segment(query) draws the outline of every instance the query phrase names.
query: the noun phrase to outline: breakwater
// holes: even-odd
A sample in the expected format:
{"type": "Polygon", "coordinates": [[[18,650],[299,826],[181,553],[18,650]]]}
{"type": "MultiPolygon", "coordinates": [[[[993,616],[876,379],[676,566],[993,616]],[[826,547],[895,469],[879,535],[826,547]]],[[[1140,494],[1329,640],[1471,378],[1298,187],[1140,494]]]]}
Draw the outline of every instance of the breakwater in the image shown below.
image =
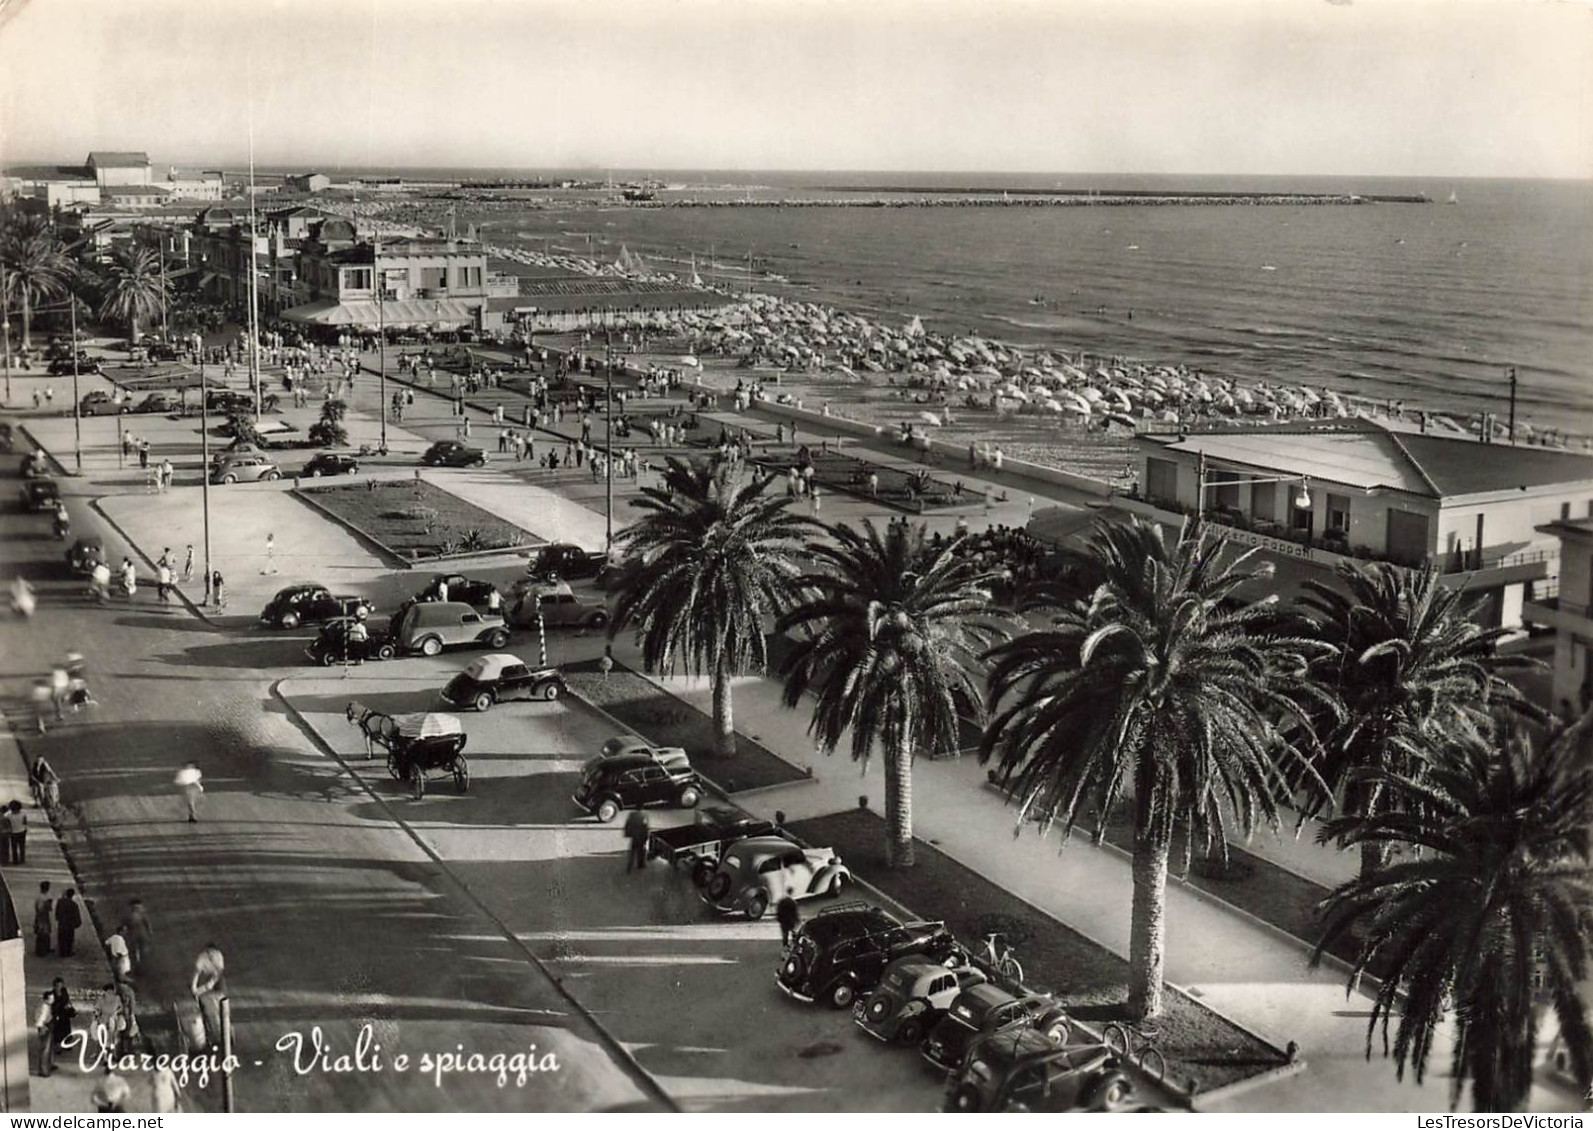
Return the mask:
{"type": "Polygon", "coordinates": [[[630,207],[647,209],[702,208],[782,209],[787,208],[997,208],[1152,206],[1353,206],[1369,204],[1431,204],[1429,197],[1415,196],[1336,194],[1190,193],[1011,193],[990,196],[971,193],[948,194],[938,189],[936,195],[914,196],[895,191],[883,196],[851,196],[762,199],[717,199],[675,198],[623,202],[630,207]]]}

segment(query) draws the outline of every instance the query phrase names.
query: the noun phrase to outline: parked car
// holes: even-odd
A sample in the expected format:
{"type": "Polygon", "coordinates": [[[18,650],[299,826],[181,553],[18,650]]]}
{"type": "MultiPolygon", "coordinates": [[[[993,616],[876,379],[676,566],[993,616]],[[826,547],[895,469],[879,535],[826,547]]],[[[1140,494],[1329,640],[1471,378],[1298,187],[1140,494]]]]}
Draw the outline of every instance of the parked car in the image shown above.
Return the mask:
{"type": "Polygon", "coordinates": [[[184,405],[181,397],[171,392],[159,391],[149,393],[136,405],[129,410],[135,413],[148,413],[169,414],[183,411],[184,405]]]}
{"type": "Polygon", "coordinates": [[[416,603],[406,610],[394,635],[400,650],[406,652],[419,651],[428,656],[438,655],[445,647],[483,645],[495,650],[503,648],[509,638],[509,632],[501,616],[481,613],[467,604],[449,601],[416,603]]]}
{"type": "Polygon", "coordinates": [[[446,597],[448,601],[465,603],[480,608],[491,608],[495,610],[501,607],[501,595],[496,601],[493,596],[498,594],[497,587],[490,581],[468,578],[461,574],[454,573],[434,576],[425,588],[415,595],[418,601],[437,601],[442,599],[443,586],[446,586],[446,597]]]}
{"type": "Polygon", "coordinates": [[[206,407],[208,411],[225,413],[229,411],[252,412],[254,408],[254,397],[246,391],[223,388],[210,388],[206,395],[206,407]]]}
{"type": "Polygon", "coordinates": [[[535,699],[550,701],[557,699],[567,690],[561,672],[555,667],[536,668],[509,654],[495,653],[476,658],[446,684],[441,693],[443,701],[455,707],[472,706],[479,711],[486,711],[496,702],[512,699],[535,699]]]}
{"type": "Polygon", "coordinates": [[[145,342],[146,355],[153,361],[172,361],[179,360],[182,356],[182,349],[176,344],[158,340],[149,340],[145,342]]]}
{"type": "Polygon", "coordinates": [[[101,373],[101,366],[99,361],[84,354],[80,354],[75,367],[73,361],[70,357],[58,358],[51,361],[48,366],[48,373],[52,376],[72,376],[75,372],[79,375],[101,373]]]}
{"type": "Polygon", "coordinates": [[[605,605],[581,600],[566,584],[560,582],[553,585],[544,585],[528,590],[512,604],[506,619],[515,627],[536,627],[539,616],[545,628],[572,627],[580,629],[601,629],[609,623],[609,612],[605,605]]]}
{"type": "Polygon", "coordinates": [[[1062,1005],[1048,995],[1017,996],[993,983],[986,983],[963,990],[922,1042],[921,1052],[925,1059],[942,1071],[951,1072],[960,1068],[968,1051],[980,1038],[1014,1028],[1033,1028],[1042,1033],[1054,1048],[1066,1043],[1071,1024],[1062,1005]]]}
{"type": "Polygon", "coordinates": [[[689,763],[689,756],[683,747],[656,745],[634,735],[619,735],[606,740],[598,756],[600,758],[611,758],[623,755],[642,755],[666,765],[689,763]]]}
{"type": "Polygon", "coordinates": [[[79,414],[84,416],[117,415],[127,411],[126,407],[110,393],[103,390],[93,390],[83,396],[79,404],[79,414]]]}
{"type": "Polygon", "coordinates": [[[666,766],[648,755],[626,754],[608,758],[593,759],[584,767],[582,779],[571,800],[602,822],[610,822],[623,810],[670,804],[680,808],[693,808],[699,803],[703,791],[701,781],[689,763],[666,766]]]}
{"type": "Polygon", "coordinates": [[[359,463],[357,457],[347,454],[328,452],[319,452],[305,464],[300,474],[304,477],[311,478],[334,475],[357,474],[359,470],[359,463]]]}
{"type": "Polygon", "coordinates": [[[852,874],[832,848],[805,848],[777,835],[743,840],[726,850],[701,897],[716,910],[727,914],[741,912],[750,920],[760,919],[771,907],[787,896],[798,901],[819,895],[839,895],[852,874]]]}
{"type": "Polygon", "coordinates": [[[78,538],[66,552],[65,558],[69,568],[75,574],[85,576],[92,574],[97,565],[108,564],[102,539],[96,536],[78,538]]]}
{"type": "Polygon", "coordinates": [[[721,856],[730,846],[746,839],[780,834],[780,829],[772,823],[750,817],[733,808],[710,806],[698,811],[692,824],[651,831],[648,843],[648,858],[664,858],[675,869],[689,868],[695,887],[706,887],[714,874],[721,856]]]}
{"type": "Polygon", "coordinates": [[[339,617],[324,623],[316,638],[305,647],[305,655],[313,662],[328,666],[340,664],[358,664],[368,660],[387,660],[396,656],[396,649],[391,636],[381,628],[354,617],[339,617]]]}
{"type": "Polygon", "coordinates": [[[49,465],[47,459],[42,451],[31,451],[23,456],[20,463],[20,474],[24,479],[45,478],[49,476],[49,465]]]}
{"type": "Polygon", "coordinates": [[[484,466],[487,460],[485,450],[467,446],[459,441],[445,440],[436,442],[421,456],[422,463],[430,466],[453,467],[477,467],[484,466]]]}
{"type": "Polygon", "coordinates": [[[224,447],[212,454],[211,459],[212,471],[231,458],[254,455],[265,455],[266,448],[262,445],[250,440],[234,439],[224,447]]]}
{"type": "Polygon", "coordinates": [[[22,511],[35,513],[56,510],[60,502],[59,488],[55,480],[47,478],[25,479],[19,490],[19,497],[22,511]]]}
{"type": "Polygon", "coordinates": [[[354,617],[363,620],[376,610],[374,604],[362,597],[333,595],[326,587],[312,584],[301,584],[280,589],[260,613],[259,622],[267,626],[293,629],[301,625],[320,624],[337,618],[354,617]]]}
{"type": "Polygon", "coordinates": [[[776,983],[783,993],[803,1002],[825,1001],[835,1009],[850,1008],[858,997],[875,989],[889,963],[909,955],[919,955],[941,964],[961,955],[954,937],[942,922],[903,923],[882,909],[865,903],[857,902],[828,907],[801,923],[776,974],[776,983]]]}
{"type": "Polygon", "coordinates": [[[1131,1105],[1134,1088],[1115,1053],[1104,1043],[1058,1047],[1037,1029],[1018,1029],[985,1039],[973,1049],[960,1069],[949,1076],[945,1110],[960,1112],[1029,1112],[1122,1111],[1131,1105]]]}
{"type": "Polygon", "coordinates": [[[879,1040],[916,1047],[963,990],[988,981],[987,976],[975,967],[967,966],[952,969],[916,955],[895,960],[887,967],[876,991],[854,1004],[854,1022],[867,1034],[879,1040]]]}
{"type": "Polygon", "coordinates": [[[541,579],[556,578],[567,580],[595,577],[608,564],[608,555],[600,551],[589,551],[570,543],[551,543],[541,549],[528,563],[526,572],[529,577],[541,579]]]}
{"type": "Polygon", "coordinates": [[[274,481],[280,479],[280,469],[275,463],[261,455],[229,455],[212,469],[209,480],[211,484],[230,484],[241,482],[274,481]]]}

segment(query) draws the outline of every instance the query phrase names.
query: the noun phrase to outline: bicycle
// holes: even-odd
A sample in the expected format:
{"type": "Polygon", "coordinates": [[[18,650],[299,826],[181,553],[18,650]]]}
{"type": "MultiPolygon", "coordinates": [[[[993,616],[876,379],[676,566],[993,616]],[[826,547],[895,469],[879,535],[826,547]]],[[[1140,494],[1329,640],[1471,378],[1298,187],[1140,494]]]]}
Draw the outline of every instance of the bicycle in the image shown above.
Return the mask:
{"type": "Polygon", "coordinates": [[[1123,1060],[1138,1067],[1148,1075],[1158,1080],[1166,1079],[1167,1059],[1154,1043],[1159,1031],[1153,1026],[1137,1027],[1127,1023],[1114,1021],[1106,1025],[1102,1031],[1102,1043],[1123,1060]]]}
{"type": "Polygon", "coordinates": [[[999,932],[992,932],[984,936],[981,941],[982,950],[977,956],[1000,975],[1014,982],[1022,983],[1024,975],[1023,969],[1015,954],[1013,947],[1005,941],[1005,936],[999,932]]]}

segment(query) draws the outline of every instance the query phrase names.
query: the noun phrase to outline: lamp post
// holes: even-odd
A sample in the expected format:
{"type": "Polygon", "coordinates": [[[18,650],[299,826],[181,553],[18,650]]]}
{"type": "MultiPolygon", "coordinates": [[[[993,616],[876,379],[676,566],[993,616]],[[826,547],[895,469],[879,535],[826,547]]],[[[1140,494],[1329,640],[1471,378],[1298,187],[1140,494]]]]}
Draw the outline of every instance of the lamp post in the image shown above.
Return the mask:
{"type": "Polygon", "coordinates": [[[11,356],[9,336],[9,299],[4,264],[0,261],[0,333],[3,333],[3,358],[5,385],[5,399],[8,404],[11,397],[11,356]]]}
{"type": "Polygon", "coordinates": [[[612,383],[613,367],[610,335],[605,344],[606,421],[605,426],[606,483],[605,502],[606,532],[605,553],[612,557],[613,535],[613,489],[614,475],[612,441],[613,437],[613,392],[612,383]]]}
{"type": "Polygon", "coordinates": [[[376,286],[378,314],[378,337],[380,401],[380,452],[385,455],[388,449],[387,434],[388,405],[385,378],[385,321],[384,314],[385,284],[380,263],[380,229],[375,232],[373,254],[373,276],[376,286]]]}
{"type": "Polygon", "coordinates": [[[76,296],[69,294],[68,301],[70,316],[73,387],[74,447],[75,470],[79,475],[82,471],[81,434],[81,403],[79,395],[79,363],[77,338],[76,309],[76,296]]]}
{"type": "Polygon", "coordinates": [[[202,475],[201,479],[202,493],[204,571],[204,582],[205,604],[209,604],[213,596],[211,586],[213,574],[211,556],[209,495],[210,463],[208,432],[208,385],[202,350],[199,355],[199,368],[201,399],[202,475]]]}

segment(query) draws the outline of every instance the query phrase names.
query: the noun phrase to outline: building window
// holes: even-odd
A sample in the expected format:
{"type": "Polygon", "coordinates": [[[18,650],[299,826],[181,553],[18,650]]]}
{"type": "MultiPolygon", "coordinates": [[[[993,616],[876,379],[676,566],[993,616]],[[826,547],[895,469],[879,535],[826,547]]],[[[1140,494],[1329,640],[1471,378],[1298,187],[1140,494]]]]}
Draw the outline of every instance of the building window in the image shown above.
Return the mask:
{"type": "Polygon", "coordinates": [[[1148,457],[1146,464],[1146,495],[1147,499],[1172,502],[1177,500],[1177,463],[1168,460],[1148,457]]]}
{"type": "Polygon", "coordinates": [[[1327,494],[1327,518],[1326,529],[1331,532],[1337,532],[1347,534],[1350,526],[1350,498],[1341,495],[1327,494]]]}
{"type": "Polygon", "coordinates": [[[351,268],[343,270],[341,288],[347,290],[371,290],[373,274],[371,268],[351,268]]]}
{"type": "Polygon", "coordinates": [[[1273,483],[1252,484],[1251,491],[1251,514],[1254,519],[1260,521],[1275,522],[1277,517],[1276,492],[1277,484],[1273,483]]]}
{"type": "Polygon", "coordinates": [[[1240,476],[1236,473],[1228,471],[1214,471],[1209,475],[1208,486],[1211,491],[1211,502],[1214,507],[1219,509],[1238,510],[1240,498],[1240,476]]]}
{"type": "Polygon", "coordinates": [[[420,272],[420,284],[422,288],[428,290],[447,289],[446,267],[421,267],[420,272]]]}
{"type": "Polygon", "coordinates": [[[1568,521],[1570,518],[1571,505],[1569,501],[1562,502],[1559,516],[1561,521],[1568,521]]]}

